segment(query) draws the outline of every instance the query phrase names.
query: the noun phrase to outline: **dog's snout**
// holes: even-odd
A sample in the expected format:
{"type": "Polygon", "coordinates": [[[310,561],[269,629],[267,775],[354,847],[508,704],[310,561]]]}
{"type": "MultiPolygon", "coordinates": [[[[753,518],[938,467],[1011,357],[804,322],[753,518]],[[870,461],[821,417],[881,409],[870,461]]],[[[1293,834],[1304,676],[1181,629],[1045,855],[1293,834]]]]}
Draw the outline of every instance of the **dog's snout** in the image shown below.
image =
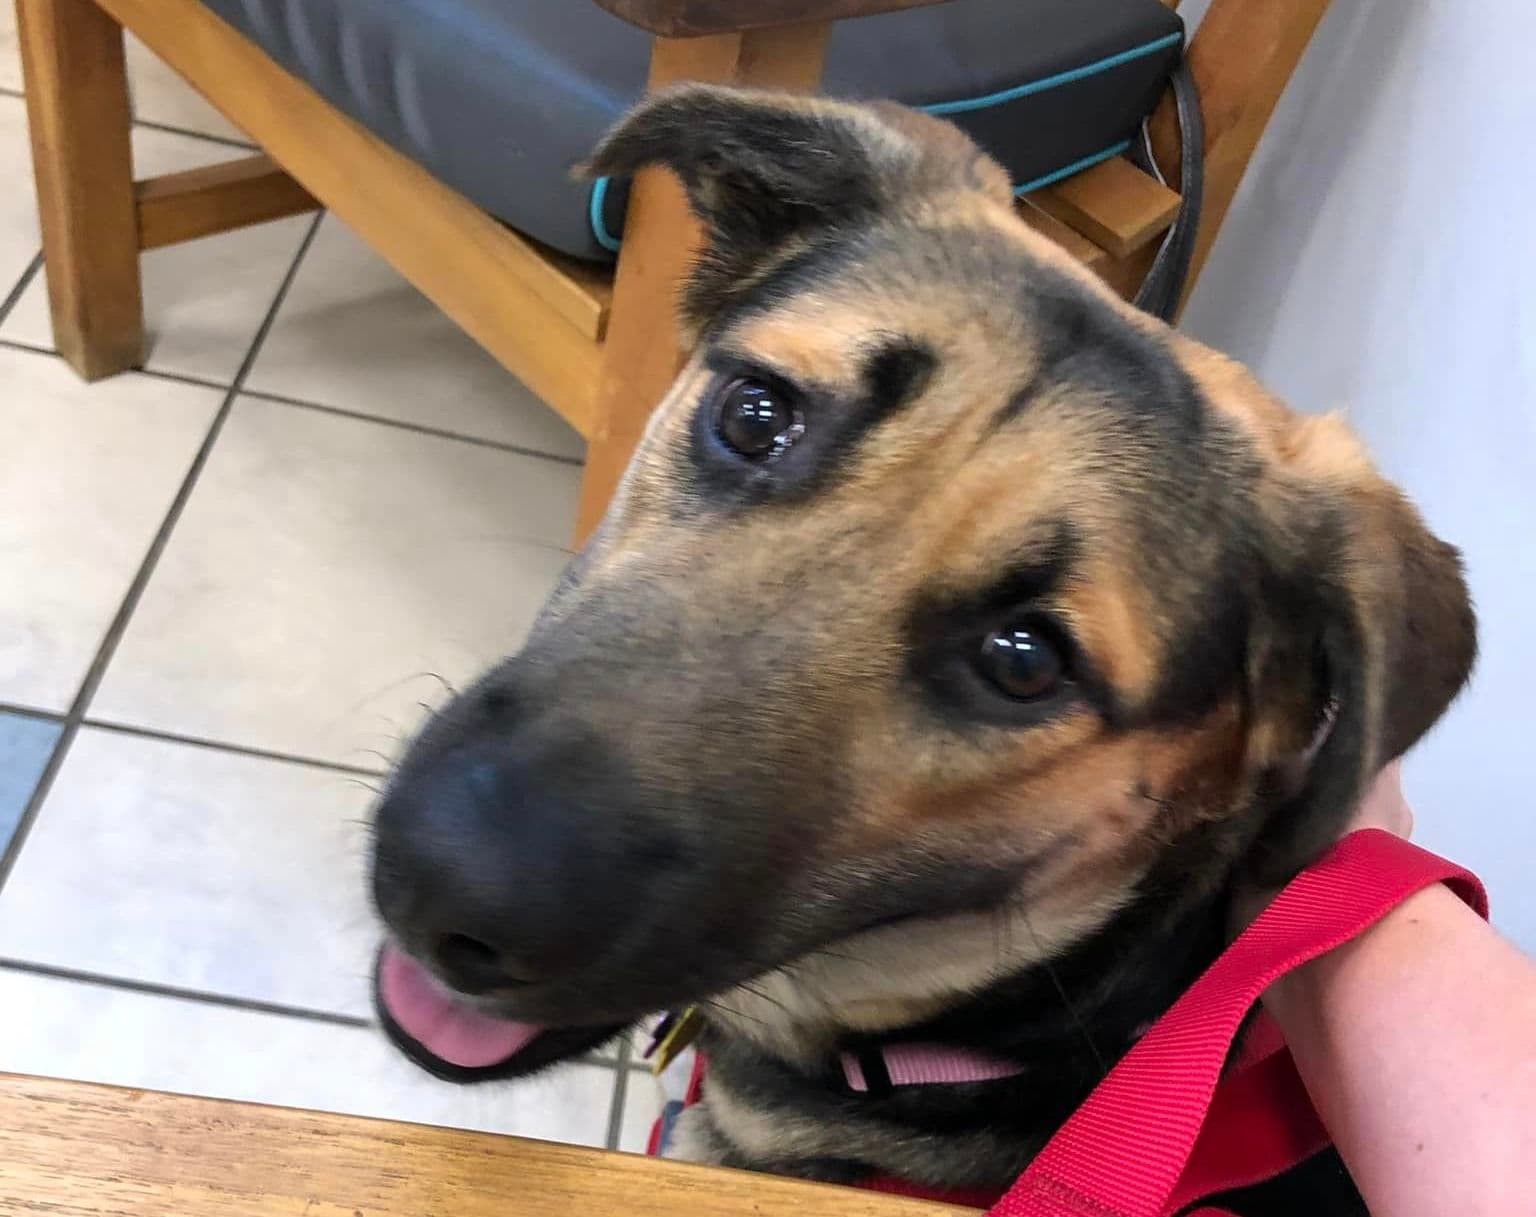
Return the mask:
{"type": "Polygon", "coordinates": [[[456,988],[468,993],[477,994],[526,985],[538,978],[515,973],[516,962],[509,964],[494,945],[476,937],[454,931],[450,931],[441,935],[432,946],[432,955],[440,970],[453,981],[456,988]]]}
{"type": "Polygon", "coordinates": [[[407,759],[376,813],[373,880],[376,905],[396,937],[414,956],[429,961],[451,986],[466,993],[486,994],[563,980],[580,971],[622,931],[627,911],[642,900],[632,889],[641,879],[624,860],[619,831],[584,782],[570,783],[568,767],[502,736],[485,735],[407,759]]]}

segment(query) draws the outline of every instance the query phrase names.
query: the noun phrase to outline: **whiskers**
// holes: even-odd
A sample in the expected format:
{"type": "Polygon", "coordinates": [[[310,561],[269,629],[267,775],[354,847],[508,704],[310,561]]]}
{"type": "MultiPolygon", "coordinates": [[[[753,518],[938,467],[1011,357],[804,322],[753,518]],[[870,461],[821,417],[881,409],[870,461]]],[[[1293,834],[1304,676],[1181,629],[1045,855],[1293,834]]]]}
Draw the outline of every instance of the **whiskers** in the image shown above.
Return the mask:
{"type": "Polygon", "coordinates": [[[857,965],[864,965],[867,961],[855,955],[829,947],[821,947],[809,953],[806,958],[814,958],[818,956],[824,956],[828,958],[857,965]]]}
{"type": "Polygon", "coordinates": [[[1175,842],[1181,824],[1187,826],[1190,818],[1187,809],[1182,808],[1176,798],[1163,797],[1153,792],[1145,780],[1137,783],[1133,792],[1135,797],[1149,804],[1156,809],[1156,815],[1140,830],[1144,836],[1162,846],[1171,847],[1175,842]]]}
{"type": "Polygon", "coordinates": [[[459,688],[438,671],[423,670],[394,681],[370,693],[348,711],[349,716],[356,714],[360,723],[377,723],[385,726],[386,731],[366,731],[364,738],[388,740],[384,750],[374,747],[362,746],[352,749],[347,758],[358,756],[370,757],[381,763],[384,771],[392,770],[408,748],[412,740],[434,723],[453,700],[459,696],[459,688]],[[394,714],[405,708],[393,700],[409,686],[424,680],[435,682],[440,692],[429,690],[427,697],[414,697],[414,704],[421,713],[419,718],[407,727],[390,714],[378,709],[365,713],[371,702],[376,706],[381,699],[387,700],[394,714]]]}
{"type": "Polygon", "coordinates": [[[714,1012],[728,1023],[738,1020],[745,1020],[753,1023],[761,1027],[767,1025],[765,1021],[729,1006],[722,1002],[714,999],[700,999],[696,1004],[714,1012]]]}
{"type": "Polygon", "coordinates": [[[776,1007],[788,1016],[793,1017],[793,1013],[787,1005],[770,994],[758,985],[750,981],[740,983],[737,987],[765,1002],[776,1007]]]}
{"type": "Polygon", "coordinates": [[[1058,973],[1052,964],[1026,911],[1020,908],[1020,918],[1034,941],[1039,964],[1043,969],[1098,1067],[1101,1080],[1109,1071],[1108,1064],[1095,1043],[1087,1027],[1067,993],[1058,973]]]}
{"type": "Polygon", "coordinates": [[[425,671],[421,675],[437,681],[450,699],[459,696],[459,690],[453,683],[436,671],[425,671]]]}

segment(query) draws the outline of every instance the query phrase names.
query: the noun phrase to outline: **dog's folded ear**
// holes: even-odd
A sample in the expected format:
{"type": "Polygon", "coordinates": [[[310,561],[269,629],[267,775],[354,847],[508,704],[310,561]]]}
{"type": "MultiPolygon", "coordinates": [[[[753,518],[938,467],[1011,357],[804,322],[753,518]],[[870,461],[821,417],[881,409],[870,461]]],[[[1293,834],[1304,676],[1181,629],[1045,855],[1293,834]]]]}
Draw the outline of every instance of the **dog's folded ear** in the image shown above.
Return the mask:
{"type": "Polygon", "coordinates": [[[1269,505],[1271,566],[1258,598],[1248,684],[1250,708],[1275,801],[1249,859],[1248,879],[1263,886],[1282,882],[1314,858],[1336,837],[1378,769],[1411,747],[1441,716],[1469,677],[1476,653],[1475,620],[1457,549],[1433,536],[1414,507],[1370,466],[1354,439],[1336,419],[1298,417],[1281,447],[1289,457],[1276,476],[1269,505]]]}
{"type": "Polygon", "coordinates": [[[953,125],[889,103],[863,104],[718,86],[684,85],[643,101],[610,131],[578,172],[587,177],[623,177],[655,164],[674,171],[684,185],[691,208],[703,223],[706,245],[685,301],[685,320],[697,327],[726,305],[766,268],[830,230],[846,232],[902,202],[938,191],[973,190],[1007,205],[1012,195],[1006,174],[953,125]]]}

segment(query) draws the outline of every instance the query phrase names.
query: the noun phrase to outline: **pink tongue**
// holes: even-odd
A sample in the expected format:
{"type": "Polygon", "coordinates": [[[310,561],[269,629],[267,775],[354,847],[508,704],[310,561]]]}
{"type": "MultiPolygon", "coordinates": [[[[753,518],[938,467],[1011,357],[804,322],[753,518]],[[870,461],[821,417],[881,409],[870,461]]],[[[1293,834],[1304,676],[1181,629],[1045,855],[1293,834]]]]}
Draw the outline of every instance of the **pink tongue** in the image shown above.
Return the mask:
{"type": "Polygon", "coordinates": [[[390,944],[385,946],[379,966],[379,994],[384,1005],[398,1026],[430,1053],[449,1064],[464,1068],[481,1068],[503,1063],[524,1047],[542,1031],[540,1026],[500,1019],[487,1015],[447,994],[420,964],[390,944]]]}

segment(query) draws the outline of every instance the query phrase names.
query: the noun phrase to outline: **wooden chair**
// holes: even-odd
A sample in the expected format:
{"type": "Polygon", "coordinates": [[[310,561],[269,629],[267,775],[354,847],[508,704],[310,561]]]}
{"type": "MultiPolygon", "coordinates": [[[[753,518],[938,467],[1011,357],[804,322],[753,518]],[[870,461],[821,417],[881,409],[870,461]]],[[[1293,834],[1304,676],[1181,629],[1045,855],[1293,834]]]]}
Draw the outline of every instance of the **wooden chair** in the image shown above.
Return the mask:
{"type": "MultiPolygon", "coordinates": [[[[695,231],[676,183],[660,171],[643,172],[633,186],[622,251],[614,271],[566,258],[515,233],[336,110],[196,0],[17,0],[52,319],[58,349],[82,377],[95,380],[140,364],[144,345],[139,252],[320,207],[332,210],[587,439],[588,455],[576,528],[578,542],[596,524],[654,405],[680,364],[670,300],[694,248],[695,231]],[[132,31],[259,144],[262,155],[135,183],[129,147],[130,118],[122,30],[132,31]]],[[[928,4],[937,0],[597,0],[603,7],[653,34],[649,88],[688,80],[814,89],[831,23],[839,19],[928,4]]],[[[1213,0],[1187,51],[1207,122],[1204,215],[1190,281],[1202,264],[1273,109],[1329,0],[1213,0]]],[[[1133,292],[1180,203],[1177,195],[1120,157],[1030,194],[1020,204],[1022,215],[1125,293],[1133,292]]],[[[1153,121],[1154,148],[1167,181],[1177,181],[1177,138],[1167,101],[1153,121]]]]}

